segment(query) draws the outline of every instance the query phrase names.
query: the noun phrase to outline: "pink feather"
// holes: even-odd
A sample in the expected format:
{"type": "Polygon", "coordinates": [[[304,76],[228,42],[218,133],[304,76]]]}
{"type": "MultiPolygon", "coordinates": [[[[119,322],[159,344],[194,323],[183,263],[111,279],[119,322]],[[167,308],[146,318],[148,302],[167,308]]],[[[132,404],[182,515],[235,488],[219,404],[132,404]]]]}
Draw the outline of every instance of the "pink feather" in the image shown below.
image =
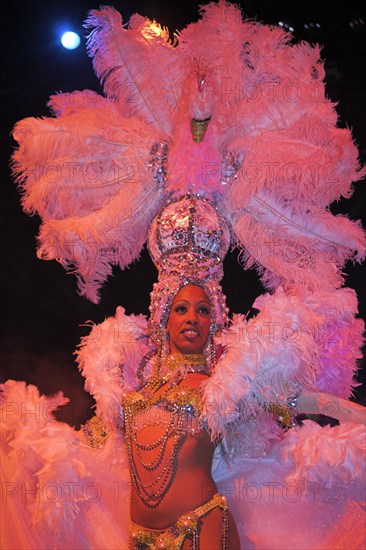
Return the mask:
{"type": "Polygon", "coordinates": [[[92,29],[88,39],[88,52],[93,59],[93,63],[96,73],[104,85],[104,89],[109,99],[116,101],[124,117],[137,116],[156,130],[170,133],[172,113],[177,106],[178,99],[175,82],[179,75],[175,73],[175,64],[176,50],[169,41],[168,33],[154,22],[136,15],[131,20],[129,29],[123,28],[121,15],[111,7],[105,7],[99,10],[92,10],[85,24],[87,28],[92,29]],[[156,87],[152,85],[154,81],[159,87],[162,93],[157,93],[156,87]]]}

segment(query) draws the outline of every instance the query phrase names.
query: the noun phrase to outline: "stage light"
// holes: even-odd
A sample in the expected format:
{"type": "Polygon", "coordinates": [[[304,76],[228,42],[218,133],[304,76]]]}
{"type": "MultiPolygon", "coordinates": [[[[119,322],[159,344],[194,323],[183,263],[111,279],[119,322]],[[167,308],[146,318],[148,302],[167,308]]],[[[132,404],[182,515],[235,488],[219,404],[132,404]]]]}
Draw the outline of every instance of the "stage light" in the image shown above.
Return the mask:
{"type": "Polygon", "coordinates": [[[63,33],[63,34],[61,38],[61,42],[64,47],[65,48],[71,50],[76,49],[80,44],[80,38],[78,34],[74,32],[70,31],[63,33]]]}
{"type": "Polygon", "coordinates": [[[358,30],[363,30],[364,26],[364,20],[360,18],[356,18],[350,21],[349,22],[349,26],[351,29],[358,30]]]}
{"type": "Polygon", "coordinates": [[[278,24],[280,26],[286,30],[287,31],[294,32],[294,28],[290,23],[283,21],[279,21],[278,24]]]}
{"type": "Polygon", "coordinates": [[[312,22],[312,21],[304,24],[303,26],[305,30],[310,32],[313,33],[318,33],[321,29],[321,24],[318,22],[312,22]]]}

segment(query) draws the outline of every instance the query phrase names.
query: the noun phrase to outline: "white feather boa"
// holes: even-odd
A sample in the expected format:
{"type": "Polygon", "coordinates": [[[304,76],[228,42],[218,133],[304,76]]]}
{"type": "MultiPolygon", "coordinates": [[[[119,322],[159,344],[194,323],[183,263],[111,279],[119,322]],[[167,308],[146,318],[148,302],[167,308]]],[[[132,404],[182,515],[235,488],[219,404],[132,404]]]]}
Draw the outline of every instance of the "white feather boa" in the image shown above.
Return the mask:
{"type": "Polygon", "coordinates": [[[41,396],[35,386],[10,380],[1,386],[2,395],[1,416],[2,446],[5,450],[6,462],[1,466],[7,471],[6,482],[18,489],[14,497],[26,505],[31,525],[48,536],[52,534],[55,539],[68,540],[72,535],[72,523],[80,510],[80,506],[86,499],[82,489],[91,479],[83,457],[82,447],[88,448],[83,442],[82,436],[67,424],[56,421],[52,414],[55,409],[67,403],[68,399],[64,398],[61,392],[51,397],[41,396]]]}
{"type": "Polygon", "coordinates": [[[351,424],[345,423],[334,427],[328,426],[323,427],[307,419],[299,430],[290,430],[286,435],[280,451],[280,461],[288,461],[291,465],[291,472],[287,475],[288,480],[301,481],[299,480],[330,482],[340,481],[344,483],[348,483],[356,480],[364,484],[366,469],[365,455],[366,435],[365,425],[360,424],[351,424]]]}
{"type": "Polygon", "coordinates": [[[77,356],[79,367],[86,380],[85,389],[93,395],[96,401],[96,413],[113,432],[120,423],[122,393],[133,390],[138,386],[137,373],[137,368],[144,355],[153,348],[147,337],[147,322],[144,316],[126,315],[124,308],[118,306],[115,316],[107,319],[99,325],[94,325],[89,335],[83,338],[77,356]]]}
{"type": "MultiPolygon", "coordinates": [[[[286,405],[287,400],[299,392],[321,391],[326,383],[333,394],[348,398],[357,366],[356,362],[360,355],[360,347],[362,343],[363,322],[353,316],[358,311],[354,292],[350,289],[343,289],[330,293],[323,292],[304,297],[300,294],[287,294],[280,288],[272,295],[266,294],[257,299],[253,306],[260,310],[257,316],[249,320],[240,315],[235,316],[229,329],[220,336],[220,343],[227,349],[218,362],[213,375],[204,386],[205,407],[203,415],[209,426],[213,438],[226,435],[228,446],[241,447],[237,439],[239,431],[247,430],[243,424],[258,416],[263,424],[260,429],[262,433],[266,422],[268,426],[267,440],[271,440],[272,425],[262,413],[272,403],[286,405]]],[[[259,446],[253,437],[252,442],[253,451],[259,446]]],[[[250,443],[246,447],[246,452],[250,453],[250,443]]]]}

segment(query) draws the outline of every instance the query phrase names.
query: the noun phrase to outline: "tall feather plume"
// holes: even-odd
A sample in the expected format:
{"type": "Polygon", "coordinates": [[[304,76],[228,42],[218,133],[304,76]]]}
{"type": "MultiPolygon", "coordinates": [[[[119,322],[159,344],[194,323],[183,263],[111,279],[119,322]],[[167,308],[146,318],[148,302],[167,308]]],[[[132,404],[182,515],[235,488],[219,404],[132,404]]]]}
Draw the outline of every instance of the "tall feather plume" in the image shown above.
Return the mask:
{"type": "Polygon", "coordinates": [[[202,18],[196,23],[189,25],[178,34],[177,65],[181,75],[181,91],[179,107],[173,120],[174,130],[171,137],[172,141],[169,156],[170,176],[168,182],[168,188],[178,195],[188,191],[202,193],[214,200],[227,193],[221,182],[221,157],[224,143],[234,124],[236,116],[235,99],[230,88],[234,87],[241,70],[240,50],[245,34],[245,27],[242,22],[240,10],[235,6],[231,5],[228,12],[226,2],[210,3],[201,8],[202,18]],[[193,143],[190,125],[192,119],[209,121],[204,140],[200,143],[193,143]]]}
{"type": "MultiPolygon", "coordinates": [[[[123,166],[127,164],[126,160],[131,156],[131,144],[139,138],[137,130],[140,130],[140,139],[145,133],[142,123],[134,133],[132,127],[127,131],[123,129],[124,121],[111,103],[103,102],[98,99],[98,109],[85,100],[84,108],[69,114],[67,110],[59,118],[35,119],[29,118],[18,123],[14,130],[14,137],[23,146],[13,155],[13,172],[21,186],[23,194],[23,206],[28,213],[38,212],[41,216],[59,219],[72,215],[83,215],[96,209],[108,198],[118,191],[129,173],[123,166]]],[[[66,94],[62,101],[74,101],[74,95],[66,94]]],[[[152,132],[148,132],[149,139],[152,132]]]]}
{"type": "Polygon", "coordinates": [[[180,62],[186,73],[190,82],[201,81],[201,90],[190,91],[190,95],[187,101],[187,107],[192,116],[199,118],[200,112],[205,116],[212,115],[212,122],[218,125],[216,136],[219,141],[225,137],[231,126],[235,115],[236,104],[238,89],[238,77],[242,69],[241,48],[248,29],[256,25],[251,23],[243,24],[241,12],[237,6],[222,1],[201,6],[201,18],[197,23],[189,25],[179,34],[179,49],[180,62]]]}
{"type": "Polygon", "coordinates": [[[98,289],[112,271],[112,265],[119,265],[124,268],[137,258],[146,239],[150,223],[162,205],[165,192],[161,184],[156,183],[151,166],[151,150],[158,136],[144,122],[130,118],[128,124],[118,111],[114,103],[89,91],[64,94],[51,98],[50,105],[58,118],[26,119],[18,123],[14,130],[14,136],[21,145],[13,157],[13,172],[21,187],[23,206],[29,214],[38,213],[43,221],[40,231],[38,256],[44,259],[57,259],[66,269],[75,271],[78,277],[80,293],[95,302],[99,301],[98,289]]]}
{"type": "Polygon", "coordinates": [[[302,118],[290,127],[277,130],[270,128],[266,130],[257,130],[256,135],[241,137],[239,131],[235,138],[227,141],[226,146],[229,150],[240,151],[245,160],[229,192],[232,209],[244,207],[248,199],[259,191],[270,191],[278,197],[292,204],[292,208],[302,210],[315,206],[323,208],[341,197],[348,197],[353,193],[352,182],[361,179],[366,172],[359,167],[357,150],[354,145],[349,131],[329,126],[328,121],[311,114],[302,118]]]}
{"type": "Polygon", "coordinates": [[[151,188],[149,184],[137,188],[136,182],[132,179],[123,186],[120,192],[107,201],[100,209],[84,216],[78,216],[70,217],[64,220],[48,220],[43,223],[38,239],[39,243],[38,256],[46,260],[57,259],[66,269],[75,271],[78,277],[79,292],[94,302],[100,301],[98,291],[101,285],[111,273],[113,265],[118,265],[123,269],[138,257],[146,240],[148,229],[154,217],[162,206],[165,196],[163,190],[151,188]]]}
{"type": "Polygon", "coordinates": [[[268,193],[258,193],[249,200],[246,208],[233,223],[234,232],[242,250],[245,267],[257,266],[263,277],[264,284],[274,289],[280,282],[285,285],[298,284],[308,286],[311,290],[330,287],[339,287],[343,281],[341,270],[346,260],[351,259],[361,261],[365,255],[365,235],[361,226],[343,216],[334,216],[328,211],[314,208],[302,213],[292,212],[291,207],[268,193]]]}
{"type": "Polygon", "coordinates": [[[89,35],[87,45],[89,54],[93,59],[93,63],[96,73],[103,83],[105,92],[108,98],[116,102],[124,116],[136,116],[157,130],[169,134],[171,130],[171,117],[178,101],[176,82],[177,76],[174,72],[175,60],[175,49],[169,42],[168,33],[157,24],[139,16],[135,16],[131,20],[131,25],[129,29],[123,28],[121,15],[111,7],[105,7],[99,10],[92,10],[85,24],[86,28],[93,29],[89,35]]]}
{"type": "Polygon", "coordinates": [[[303,43],[292,46],[287,35],[281,29],[258,25],[247,30],[253,33],[243,46],[241,58],[243,64],[236,104],[236,116],[231,135],[227,135],[224,147],[242,157],[242,165],[228,192],[229,215],[246,267],[256,266],[265,284],[272,289],[281,284],[300,284],[312,289],[341,286],[343,280],[341,270],[347,259],[361,261],[365,254],[365,236],[359,224],[340,216],[334,217],[327,208],[333,200],[352,195],[352,182],[361,179],[365,172],[358,164],[358,153],[349,130],[337,128],[337,116],[334,104],[325,97],[323,80],[324,70],[319,47],[303,43]]]}

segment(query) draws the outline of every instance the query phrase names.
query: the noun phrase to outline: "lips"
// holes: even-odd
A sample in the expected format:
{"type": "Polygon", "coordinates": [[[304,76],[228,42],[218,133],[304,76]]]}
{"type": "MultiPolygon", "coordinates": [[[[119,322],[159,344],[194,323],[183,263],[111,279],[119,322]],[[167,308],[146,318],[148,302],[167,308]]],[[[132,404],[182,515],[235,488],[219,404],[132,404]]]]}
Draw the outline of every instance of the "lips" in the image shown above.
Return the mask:
{"type": "Polygon", "coordinates": [[[189,339],[193,339],[197,337],[199,335],[198,331],[192,328],[187,328],[183,330],[182,333],[185,337],[189,339]]]}

